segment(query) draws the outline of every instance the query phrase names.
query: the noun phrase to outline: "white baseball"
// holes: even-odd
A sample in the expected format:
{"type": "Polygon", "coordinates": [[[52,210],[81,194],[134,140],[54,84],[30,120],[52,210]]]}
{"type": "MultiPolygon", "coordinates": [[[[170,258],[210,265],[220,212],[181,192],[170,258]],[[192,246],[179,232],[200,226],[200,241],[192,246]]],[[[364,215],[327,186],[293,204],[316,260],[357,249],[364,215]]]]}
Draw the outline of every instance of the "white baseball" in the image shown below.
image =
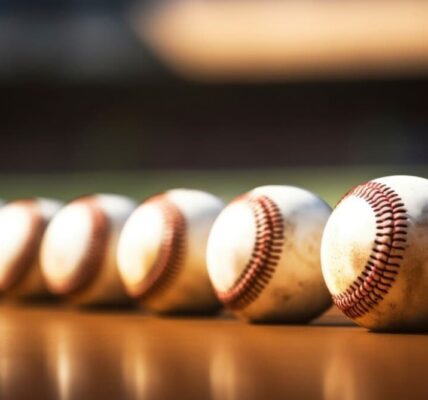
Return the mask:
{"type": "Polygon", "coordinates": [[[57,201],[43,198],[33,198],[11,201],[0,209],[0,290],[9,296],[18,297],[31,297],[46,296],[48,292],[42,277],[39,260],[39,251],[43,234],[48,223],[63,204],[57,201]]]}
{"type": "Polygon", "coordinates": [[[118,247],[117,259],[121,276],[129,294],[137,299],[148,309],[160,312],[208,312],[218,309],[219,303],[211,287],[206,268],[205,256],[207,239],[213,222],[223,207],[223,202],[211,194],[197,190],[175,189],[152,197],[143,203],[135,210],[126,223],[122,232],[118,247]]]}
{"type": "Polygon", "coordinates": [[[322,242],[322,269],[326,283],[332,295],[334,303],[348,316],[364,327],[375,330],[427,329],[428,323],[428,180],[411,176],[391,176],[378,179],[359,185],[346,194],[336,207],[327,224],[322,242]]]}
{"type": "Polygon", "coordinates": [[[66,296],[73,302],[80,305],[95,305],[119,303],[126,302],[128,298],[118,274],[116,260],[116,251],[118,238],[125,221],[135,207],[136,203],[127,197],[110,194],[98,194],[90,196],[78,198],[61,209],[52,220],[47,228],[42,242],[40,259],[45,280],[49,288],[54,294],[66,296]]]}
{"type": "Polygon", "coordinates": [[[215,222],[208,241],[207,256],[208,271],[213,285],[220,299],[240,317],[252,321],[305,322],[317,316],[329,307],[331,300],[322,278],[319,253],[322,232],[331,210],[327,204],[313,193],[300,188],[288,186],[264,186],[259,187],[232,201],[223,211],[215,222]]]}

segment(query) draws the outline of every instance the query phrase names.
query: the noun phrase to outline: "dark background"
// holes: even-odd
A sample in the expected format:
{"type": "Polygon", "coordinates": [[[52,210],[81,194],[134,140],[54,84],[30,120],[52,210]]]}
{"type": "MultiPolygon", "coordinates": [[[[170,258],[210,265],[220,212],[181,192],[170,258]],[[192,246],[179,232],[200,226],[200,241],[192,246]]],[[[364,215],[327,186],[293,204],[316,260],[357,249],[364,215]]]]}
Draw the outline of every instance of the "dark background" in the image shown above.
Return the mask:
{"type": "Polygon", "coordinates": [[[0,91],[2,100],[0,131],[2,138],[0,149],[0,168],[2,172],[25,172],[125,170],[187,168],[225,168],[381,164],[408,165],[425,164],[428,139],[428,114],[427,110],[428,74],[397,74],[388,77],[339,79],[333,76],[322,79],[309,79],[238,83],[231,81],[216,83],[191,82],[176,75],[165,65],[136,36],[129,24],[128,17],[136,3],[131,1],[28,0],[0,2],[0,91]]]}

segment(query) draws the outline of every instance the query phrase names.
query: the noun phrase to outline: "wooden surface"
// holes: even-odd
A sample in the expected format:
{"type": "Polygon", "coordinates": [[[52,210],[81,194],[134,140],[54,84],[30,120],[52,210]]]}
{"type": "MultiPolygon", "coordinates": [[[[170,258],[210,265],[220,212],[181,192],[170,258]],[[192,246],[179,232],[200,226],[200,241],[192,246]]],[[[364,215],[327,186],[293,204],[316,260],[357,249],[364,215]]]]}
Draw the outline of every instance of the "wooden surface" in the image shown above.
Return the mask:
{"type": "Polygon", "coordinates": [[[143,315],[135,310],[103,310],[78,312],[56,306],[13,307],[2,305],[0,309],[0,399],[67,399],[211,399],[215,400],[250,399],[323,399],[351,400],[367,399],[425,399],[428,387],[428,337],[423,335],[375,334],[354,326],[334,312],[307,326],[249,325],[230,318],[159,318],[143,315]]]}

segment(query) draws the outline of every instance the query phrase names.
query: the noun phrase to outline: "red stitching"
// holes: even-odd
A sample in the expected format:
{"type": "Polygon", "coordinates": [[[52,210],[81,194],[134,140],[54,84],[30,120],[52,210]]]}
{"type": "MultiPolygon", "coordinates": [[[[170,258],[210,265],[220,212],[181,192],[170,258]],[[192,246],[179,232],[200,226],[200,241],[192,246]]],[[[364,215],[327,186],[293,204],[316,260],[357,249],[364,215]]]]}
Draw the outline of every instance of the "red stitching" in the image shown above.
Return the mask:
{"type": "Polygon", "coordinates": [[[41,214],[37,204],[37,200],[33,199],[26,199],[8,203],[14,206],[19,206],[25,209],[30,220],[30,232],[25,242],[22,246],[22,250],[18,255],[11,263],[7,272],[0,285],[1,290],[8,290],[18,285],[27,274],[31,268],[33,263],[37,259],[40,245],[47,223],[41,214]]]}
{"type": "Polygon", "coordinates": [[[251,209],[255,218],[256,230],[256,236],[252,254],[250,259],[240,276],[235,283],[232,288],[225,291],[216,291],[219,298],[226,306],[232,309],[240,309],[244,308],[257,299],[260,294],[270,281],[275,271],[281,255],[284,239],[284,225],[281,213],[278,207],[271,199],[266,196],[260,196],[256,197],[248,197],[239,199],[245,201],[251,209]]]}
{"type": "Polygon", "coordinates": [[[102,268],[107,250],[110,232],[110,222],[107,216],[99,205],[95,196],[89,196],[76,199],[71,204],[80,204],[86,207],[90,213],[90,217],[92,220],[92,227],[88,244],[85,252],[79,264],[75,266],[75,273],[67,281],[59,283],[50,281],[47,278],[45,281],[47,285],[54,293],[71,295],[82,291],[88,287],[93,283],[96,276],[102,268]]]}
{"type": "Polygon", "coordinates": [[[149,202],[154,204],[161,209],[164,219],[164,229],[162,241],[157,258],[148,275],[138,288],[134,294],[141,299],[145,299],[161,292],[165,290],[177,276],[184,258],[186,243],[186,221],[181,212],[175,204],[168,200],[165,194],[161,194],[151,198],[145,204],[149,202]]]}
{"type": "Polygon", "coordinates": [[[382,301],[392,286],[399,271],[407,239],[407,211],[402,200],[394,190],[386,185],[378,182],[368,182],[354,188],[343,197],[341,201],[350,196],[355,196],[366,200],[374,212],[376,220],[376,234],[372,251],[363,271],[356,279],[344,292],[332,296],[334,302],[348,317],[353,318],[361,317],[382,301]]]}

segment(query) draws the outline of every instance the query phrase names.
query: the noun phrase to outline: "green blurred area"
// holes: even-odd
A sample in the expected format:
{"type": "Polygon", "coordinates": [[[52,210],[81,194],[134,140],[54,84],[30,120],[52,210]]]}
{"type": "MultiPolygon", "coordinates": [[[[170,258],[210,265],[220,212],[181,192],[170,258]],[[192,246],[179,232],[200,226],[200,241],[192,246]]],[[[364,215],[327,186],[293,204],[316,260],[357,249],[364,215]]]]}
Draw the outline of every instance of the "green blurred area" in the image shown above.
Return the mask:
{"type": "Polygon", "coordinates": [[[345,192],[355,185],[374,178],[389,175],[416,175],[424,177],[428,175],[428,167],[420,166],[410,167],[384,166],[368,167],[326,167],[265,169],[221,170],[164,170],[133,172],[102,172],[33,175],[21,174],[0,174],[0,197],[6,200],[37,196],[43,196],[69,200],[82,195],[99,192],[118,193],[128,195],[138,200],[142,200],[151,195],[168,189],[180,187],[200,189],[209,191],[228,200],[257,186],[272,184],[284,184],[304,187],[318,194],[333,206],[345,192]]]}

